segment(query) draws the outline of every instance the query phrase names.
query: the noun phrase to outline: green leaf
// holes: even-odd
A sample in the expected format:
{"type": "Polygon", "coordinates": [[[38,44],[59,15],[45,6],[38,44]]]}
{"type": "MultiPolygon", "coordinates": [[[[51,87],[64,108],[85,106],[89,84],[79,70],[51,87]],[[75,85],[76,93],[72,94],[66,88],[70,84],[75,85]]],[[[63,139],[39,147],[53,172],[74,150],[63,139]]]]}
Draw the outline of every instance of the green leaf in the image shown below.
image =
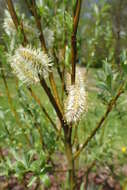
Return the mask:
{"type": "Polygon", "coordinates": [[[39,160],[35,160],[31,165],[30,167],[31,171],[35,172],[39,172],[40,170],[40,161],[39,160]]]}
{"type": "Polygon", "coordinates": [[[112,85],[112,77],[113,76],[109,75],[107,77],[107,84],[109,89],[111,89],[112,85]]]}
{"type": "Polygon", "coordinates": [[[40,175],[40,179],[41,179],[45,187],[49,188],[51,184],[49,177],[47,174],[43,174],[45,175],[40,175]]]}
{"type": "Polygon", "coordinates": [[[127,65],[126,64],[122,64],[122,68],[125,74],[127,74],[127,65]]]}
{"type": "Polygon", "coordinates": [[[65,63],[68,68],[70,64],[70,49],[67,45],[66,47],[65,58],[65,63]]]}
{"type": "Polygon", "coordinates": [[[26,169],[24,163],[20,161],[17,161],[16,164],[16,170],[25,171],[26,169]]]}
{"type": "Polygon", "coordinates": [[[84,182],[83,182],[80,187],[80,190],[84,190],[85,186],[84,187],[84,182]]]}
{"type": "Polygon", "coordinates": [[[103,90],[108,90],[108,89],[107,85],[103,82],[99,82],[97,83],[97,87],[98,87],[103,90]]]}
{"type": "Polygon", "coordinates": [[[3,119],[4,119],[4,114],[2,110],[0,110],[0,118],[3,119]]]}
{"type": "Polygon", "coordinates": [[[28,187],[32,186],[35,181],[37,180],[37,176],[32,176],[30,180],[28,186],[27,184],[28,187]]]}
{"type": "Polygon", "coordinates": [[[99,13],[99,9],[96,3],[94,6],[94,10],[97,16],[99,13]]]}
{"type": "Polygon", "coordinates": [[[112,71],[111,66],[106,59],[104,62],[103,60],[104,64],[104,68],[106,75],[112,75],[112,71]]]}

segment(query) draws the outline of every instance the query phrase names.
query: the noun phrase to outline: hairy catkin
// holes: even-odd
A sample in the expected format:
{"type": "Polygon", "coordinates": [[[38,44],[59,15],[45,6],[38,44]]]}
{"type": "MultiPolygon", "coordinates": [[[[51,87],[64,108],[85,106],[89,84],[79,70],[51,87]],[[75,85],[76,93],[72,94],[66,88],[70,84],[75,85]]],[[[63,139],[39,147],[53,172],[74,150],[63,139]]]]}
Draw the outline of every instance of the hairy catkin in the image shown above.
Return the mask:
{"type": "Polygon", "coordinates": [[[45,53],[39,49],[32,48],[31,46],[27,46],[25,47],[21,46],[15,50],[14,55],[10,56],[9,57],[9,61],[12,68],[14,72],[21,81],[27,85],[34,84],[40,81],[39,80],[38,74],[44,77],[45,78],[47,77],[51,67],[53,65],[51,60],[46,53],[45,53]]]}
{"type": "Polygon", "coordinates": [[[71,79],[70,75],[68,75],[67,84],[68,96],[65,102],[65,117],[67,122],[70,123],[74,123],[78,122],[81,118],[82,114],[86,112],[87,110],[87,91],[86,93],[84,82],[82,73],[78,70],[76,73],[76,81],[74,85],[71,85],[71,79]]]}

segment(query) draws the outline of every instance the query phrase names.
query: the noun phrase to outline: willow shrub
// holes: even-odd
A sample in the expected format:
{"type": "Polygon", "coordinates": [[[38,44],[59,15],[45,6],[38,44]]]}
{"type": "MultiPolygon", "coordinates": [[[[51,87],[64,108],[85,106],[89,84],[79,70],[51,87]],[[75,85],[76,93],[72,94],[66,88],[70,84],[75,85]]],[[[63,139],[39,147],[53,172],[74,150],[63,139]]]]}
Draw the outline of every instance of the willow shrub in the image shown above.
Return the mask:
{"type": "Polygon", "coordinates": [[[88,98],[89,92],[86,88],[85,81],[86,75],[82,72],[82,68],[75,67],[82,58],[80,53],[81,45],[77,40],[77,36],[82,38],[78,32],[78,25],[80,21],[80,11],[82,7],[82,0],[68,1],[58,1],[54,2],[46,0],[42,1],[26,0],[27,14],[21,12],[18,6],[10,0],[6,0],[7,9],[5,11],[5,17],[3,21],[3,27],[4,31],[0,48],[1,75],[5,86],[6,95],[8,99],[9,110],[4,110],[0,106],[0,117],[2,122],[1,131],[1,147],[8,149],[8,156],[6,157],[1,153],[1,162],[0,166],[2,175],[10,176],[12,173],[22,181],[26,173],[31,172],[33,175],[27,187],[30,187],[35,181],[38,183],[42,182],[46,187],[50,187],[50,181],[47,173],[55,172],[55,169],[53,156],[56,151],[62,152],[65,156],[68,164],[66,174],[68,174],[67,183],[62,188],[71,190],[78,188],[77,173],[80,169],[80,157],[84,150],[84,159],[86,163],[91,164],[101,158],[100,161],[105,160],[105,155],[111,155],[111,145],[113,137],[113,132],[103,145],[104,131],[100,132],[109,115],[116,107],[117,101],[124,92],[126,88],[126,50],[121,55],[119,66],[112,66],[111,61],[109,62],[108,58],[103,60],[103,69],[97,73],[98,78],[96,83],[98,96],[101,102],[98,106],[102,106],[101,113],[98,118],[98,112],[96,112],[98,105],[92,110],[92,105],[88,98]],[[12,70],[14,77],[13,84],[15,82],[17,102],[14,106],[15,100],[12,98],[5,70],[12,70]],[[12,120],[7,119],[8,112],[11,113],[12,120]],[[84,127],[86,132],[83,136],[80,134],[84,127]],[[99,147],[101,144],[101,151],[99,147]],[[82,137],[82,143],[80,137],[82,137]]]}

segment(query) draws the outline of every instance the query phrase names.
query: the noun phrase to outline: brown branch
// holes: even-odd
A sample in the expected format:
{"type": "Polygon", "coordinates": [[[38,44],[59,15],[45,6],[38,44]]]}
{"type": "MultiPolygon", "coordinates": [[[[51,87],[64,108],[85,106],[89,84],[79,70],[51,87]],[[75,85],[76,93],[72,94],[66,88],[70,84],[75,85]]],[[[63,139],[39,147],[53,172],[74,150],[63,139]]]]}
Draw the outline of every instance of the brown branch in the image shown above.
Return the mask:
{"type": "Polygon", "coordinates": [[[64,49],[63,56],[64,54],[63,58],[64,56],[64,61],[62,69],[62,96],[61,94],[62,98],[62,102],[64,98],[64,92],[67,96],[68,95],[67,88],[66,89],[65,75],[65,59],[66,45],[66,40],[64,45],[64,49]]]}
{"type": "Polygon", "coordinates": [[[28,42],[23,29],[23,23],[21,22],[20,24],[18,18],[15,11],[12,1],[13,0],[6,0],[8,6],[8,10],[9,10],[11,16],[17,30],[18,31],[20,25],[21,31],[21,32],[23,35],[24,40],[23,41],[23,45],[26,45],[27,41],[28,42]]]}
{"type": "Polygon", "coordinates": [[[76,3],[75,12],[74,10],[73,25],[73,30],[71,40],[71,56],[72,62],[71,60],[72,68],[71,79],[71,83],[74,84],[75,82],[76,65],[77,51],[77,40],[76,38],[78,26],[80,14],[81,8],[82,0],[77,0],[76,3]]]}
{"type": "Polygon", "coordinates": [[[82,146],[74,155],[74,159],[76,159],[80,154],[83,150],[88,144],[91,140],[96,134],[97,132],[102,126],[104,122],[108,116],[109,114],[112,110],[118,99],[123,92],[124,84],[124,82],[120,87],[117,94],[116,95],[109,103],[107,107],[107,109],[103,117],[102,117],[97,125],[88,137],[82,146]]]}
{"type": "MultiPolygon", "coordinates": [[[[62,102],[64,98],[64,91],[67,96],[68,94],[67,89],[66,89],[65,74],[65,58],[67,43],[67,32],[65,24],[65,17],[66,19],[65,15],[65,11],[64,14],[64,43],[63,56],[64,60],[62,68],[62,102]]],[[[66,11],[67,9],[67,5],[65,9],[66,11]]]]}
{"type": "Polygon", "coordinates": [[[56,102],[61,113],[63,114],[63,110],[61,105],[59,95],[58,96],[57,88],[55,82],[54,77],[52,72],[50,72],[49,77],[49,79],[52,89],[55,99],[56,102]]]}
{"type": "Polygon", "coordinates": [[[115,14],[115,18],[116,26],[115,27],[116,31],[116,35],[115,33],[116,37],[115,54],[117,64],[120,65],[120,58],[121,44],[121,29],[122,31],[121,25],[121,21],[122,17],[121,12],[122,14],[123,2],[125,1],[121,0],[120,0],[116,8],[116,11],[114,12],[115,14]]]}
{"type": "Polygon", "coordinates": [[[52,119],[49,115],[45,108],[44,107],[41,103],[40,100],[29,86],[28,89],[29,90],[31,95],[41,108],[44,113],[48,119],[55,129],[55,130],[59,131],[58,130],[55,124],[52,119]]]}
{"type": "Polygon", "coordinates": [[[51,90],[46,83],[44,79],[40,77],[40,82],[46,93],[48,97],[56,112],[59,119],[60,119],[62,126],[65,126],[63,115],[60,110],[56,102],[54,97],[51,92],[51,90]]]}
{"type": "Polygon", "coordinates": [[[54,49],[53,48],[53,53],[55,61],[58,74],[61,81],[62,81],[62,74],[59,63],[59,60],[54,49]]]}
{"type": "MultiPolygon", "coordinates": [[[[39,39],[40,39],[41,44],[42,48],[45,52],[46,53],[48,54],[48,52],[45,41],[42,28],[40,20],[40,18],[37,13],[35,0],[32,0],[32,4],[29,4],[28,1],[26,1],[28,8],[34,17],[36,22],[37,27],[40,33],[39,39]]],[[[59,108],[61,112],[63,112],[59,97],[57,90],[56,84],[54,78],[53,74],[54,73],[50,72],[49,79],[53,92],[53,93],[55,97],[55,101],[56,101],[58,105],[58,109],[59,108]]]]}
{"type": "Polygon", "coordinates": [[[19,23],[18,18],[15,11],[12,1],[13,0],[6,0],[10,14],[14,22],[16,28],[18,31],[19,23]]]}
{"type": "Polygon", "coordinates": [[[43,50],[47,53],[47,49],[44,37],[41,25],[40,18],[37,13],[35,0],[30,1],[33,3],[29,3],[28,0],[26,0],[26,2],[27,6],[31,13],[34,17],[36,22],[37,27],[40,33],[39,37],[41,44],[43,50]]]}

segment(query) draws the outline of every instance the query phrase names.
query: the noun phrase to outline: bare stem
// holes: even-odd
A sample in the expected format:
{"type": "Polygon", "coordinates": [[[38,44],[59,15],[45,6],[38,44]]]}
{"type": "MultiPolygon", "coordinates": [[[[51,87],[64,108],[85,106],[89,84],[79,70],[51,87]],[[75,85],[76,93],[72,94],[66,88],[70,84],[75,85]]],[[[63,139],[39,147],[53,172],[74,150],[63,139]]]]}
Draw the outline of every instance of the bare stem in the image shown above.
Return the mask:
{"type": "Polygon", "coordinates": [[[38,30],[39,30],[40,34],[39,38],[41,43],[42,49],[47,53],[48,50],[47,49],[44,37],[41,25],[40,18],[37,13],[36,7],[36,3],[35,0],[30,1],[33,2],[31,4],[27,2],[29,1],[27,0],[26,1],[27,5],[32,15],[34,16],[38,30]]]}
{"type": "Polygon", "coordinates": [[[77,49],[77,40],[76,38],[78,26],[79,20],[80,15],[81,7],[82,0],[77,0],[76,3],[75,12],[74,10],[73,25],[73,30],[71,40],[71,56],[72,62],[71,60],[72,68],[71,79],[71,83],[74,84],[75,82],[76,65],[77,49]]]}
{"type": "Polygon", "coordinates": [[[40,82],[46,93],[48,97],[56,112],[58,117],[60,120],[63,127],[65,126],[63,115],[60,110],[56,102],[54,97],[51,92],[51,90],[47,84],[46,83],[44,79],[40,77],[40,82]]]}
{"type": "Polygon", "coordinates": [[[12,0],[6,0],[10,14],[14,23],[17,30],[18,31],[20,25],[21,31],[23,35],[24,40],[23,41],[23,45],[26,45],[27,41],[28,42],[23,29],[23,25],[21,22],[20,24],[17,16],[13,5],[12,0]]]}
{"type": "Polygon", "coordinates": [[[69,190],[74,190],[75,188],[75,170],[73,156],[72,149],[71,138],[71,134],[70,134],[68,139],[67,134],[65,134],[65,151],[68,163],[68,167],[69,177],[68,181],[69,185],[69,190]]]}

